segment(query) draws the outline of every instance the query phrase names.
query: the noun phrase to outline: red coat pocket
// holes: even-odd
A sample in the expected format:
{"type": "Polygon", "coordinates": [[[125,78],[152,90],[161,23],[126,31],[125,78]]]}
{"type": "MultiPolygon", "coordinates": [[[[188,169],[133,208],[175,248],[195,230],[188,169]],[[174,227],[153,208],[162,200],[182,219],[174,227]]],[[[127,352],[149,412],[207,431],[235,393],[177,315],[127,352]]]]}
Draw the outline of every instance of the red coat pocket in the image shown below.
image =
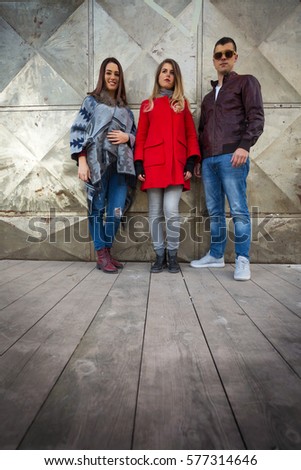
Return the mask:
{"type": "Polygon", "coordinates": [[[144,149],[144,167],[148,167],[156,165],[161,165],[165,163],[165,162],[164,142],[162,138],[161,140],[156,142],[152,141],[151,143],[146,142],[144,149]]]}

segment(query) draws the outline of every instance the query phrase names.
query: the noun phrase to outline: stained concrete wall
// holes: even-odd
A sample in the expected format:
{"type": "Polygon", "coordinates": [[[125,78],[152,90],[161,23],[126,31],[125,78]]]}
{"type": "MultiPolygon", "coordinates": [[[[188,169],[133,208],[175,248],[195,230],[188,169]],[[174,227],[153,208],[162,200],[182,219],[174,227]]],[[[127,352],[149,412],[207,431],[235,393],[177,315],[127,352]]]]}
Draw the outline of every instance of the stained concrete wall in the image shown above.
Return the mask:
{"type": "MultiPolygon", "coordinates": [[[[124,68],[129,100],[137,121],[140,102],[151,92],[156,65],[165,57],[172,57],[179,62],[183,73],[185,88],[197,124],[201,99],[210,90],[210,80],[216,76],[212,63],[212,48],[217,39],[224,35],[234,37],[238,46],[239,58],[236,69],[240,73],[252,73],[261,81],[266,117],[265,131],[251,152],[251,169],[248,188],[249,203],[252,214],[252,260],[258,262],[301,263],[300,216],[301,77],[299,60],[301,39],[301,4],[299,0],[156,0],[69,0],[44,1],[0,2],[0,98],[1,218],[1,257],[25,259],[94,259],[94,254],[88,233],[85,194],[77,175],[77,170],[69,155],[69,128],[86,93],[94,87],[101,61],[110,54],[119,58],[124,68]]],[[[181,260],[188,260],[207,252],[209,240],[209,226],[201,182],[194,181],[190,192],[184,193],[181,201],[182,227],[181,260]]],[[[121,258],[127,260],[150,260],[153,255],[148,230],[146,195],[137,188],[133,205],[119,234],[115,249],[121,258]]],[[[231,223],[229,218],[229,241],[226,254],[227,261],[234,260],[231,223]]]]}

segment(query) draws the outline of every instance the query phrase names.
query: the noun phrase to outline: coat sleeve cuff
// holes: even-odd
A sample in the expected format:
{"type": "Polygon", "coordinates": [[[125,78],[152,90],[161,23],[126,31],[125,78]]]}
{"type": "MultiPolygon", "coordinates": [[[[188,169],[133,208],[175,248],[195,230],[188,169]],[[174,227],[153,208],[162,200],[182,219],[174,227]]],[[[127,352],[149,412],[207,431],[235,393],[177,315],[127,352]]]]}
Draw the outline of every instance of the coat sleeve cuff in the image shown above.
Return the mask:
{"type": "Polygon", "coordinates": [[[194,168],[196,161],[198,157],[197,155],[191,155],[187,160],[184,168],[184,172],[190,171],[188,172],[193,173],[194,168]]]}
{"type": "Polygon", "coordinates": [[[249,152],[251,147],[251,142],[249,141],[250,140],[242,139],[238,147],[241,148],[242,148],[249,152]]]}
{"type": "Polygon", "coordinates": [[[136,174],[137,176],[142,175],[144,175],[144,170],[143,161],[141,160],[136,160],[134,163],[136,174]]]}
{"type": "Polygon", "coordinates": [[[78,166],[78,161],[79,157],[83,156],[87,157],[87,151],[85,150],[80,151],[82,152],[76,153],[71,154],[71,159],[76,161],[76,162],[78,166]]]}

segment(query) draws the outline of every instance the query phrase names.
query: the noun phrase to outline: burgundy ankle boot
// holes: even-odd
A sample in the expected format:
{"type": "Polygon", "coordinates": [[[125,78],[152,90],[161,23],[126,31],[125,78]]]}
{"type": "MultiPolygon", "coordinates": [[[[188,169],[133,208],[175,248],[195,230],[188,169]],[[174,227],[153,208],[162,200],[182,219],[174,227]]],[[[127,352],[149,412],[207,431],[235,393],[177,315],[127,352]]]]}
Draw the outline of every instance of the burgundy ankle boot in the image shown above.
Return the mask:
{"type": "Polygon", "coordinates": [[[122,263],[117,260],[113,257],[112,258],[111,252],[111,248],[107,248],[107,249],[110,259],[111,262],[116,268],[121,269],[124,267],[122,263]]]}
{"type": "Polygon", "coordinates": [[[96,268],[106,273],[117,273],[118,269],[112,264],[107,248],[103,248],[101,249],[96,251],[97,255],[97,261],[96,268]]]}

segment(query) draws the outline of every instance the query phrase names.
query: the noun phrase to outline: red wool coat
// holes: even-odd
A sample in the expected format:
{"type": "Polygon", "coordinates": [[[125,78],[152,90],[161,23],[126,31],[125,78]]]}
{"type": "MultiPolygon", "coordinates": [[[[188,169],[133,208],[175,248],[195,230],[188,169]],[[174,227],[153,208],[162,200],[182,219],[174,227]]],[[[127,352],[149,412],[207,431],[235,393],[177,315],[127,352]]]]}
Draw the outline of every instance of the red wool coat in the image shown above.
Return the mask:
{"type": "Polygon", "coordinates": [[[200,160],[200,153],[196,131],[191,113],[186,103],[183,111],[177,114],[170,106],[168,96],[158,98],[154,99],[154,108],[149,112],[143,112],[148,105],[148,100],[143,101],[140,108],[140,113],[135,144],[134,160],[142,160],[144,165],[145,181],[141,185],[141,190],[145,191],[150,188],[165,188],[171,185],[183,185],[183,190],[190,190],[190,181],[184,181],[184,169],[188,156],[197,155],[200,160]]]}

